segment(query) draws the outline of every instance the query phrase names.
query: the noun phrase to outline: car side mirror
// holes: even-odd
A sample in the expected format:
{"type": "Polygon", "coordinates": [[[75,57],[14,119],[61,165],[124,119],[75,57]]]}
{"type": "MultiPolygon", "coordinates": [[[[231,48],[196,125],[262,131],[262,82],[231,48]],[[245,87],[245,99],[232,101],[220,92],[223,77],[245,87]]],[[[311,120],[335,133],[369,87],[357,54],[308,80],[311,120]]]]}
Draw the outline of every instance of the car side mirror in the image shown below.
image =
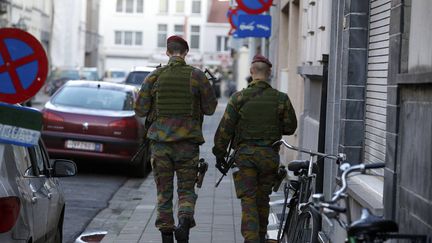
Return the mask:
{"type": "Polygon", "coordinates": [[[75,163],[73,161],[69,160],[60,159],[56,159],[54,162],[53,167],[52,173],[53,173],[52,177],[68,177],[75,176],[77,172],[77,168],[75,163]]]}

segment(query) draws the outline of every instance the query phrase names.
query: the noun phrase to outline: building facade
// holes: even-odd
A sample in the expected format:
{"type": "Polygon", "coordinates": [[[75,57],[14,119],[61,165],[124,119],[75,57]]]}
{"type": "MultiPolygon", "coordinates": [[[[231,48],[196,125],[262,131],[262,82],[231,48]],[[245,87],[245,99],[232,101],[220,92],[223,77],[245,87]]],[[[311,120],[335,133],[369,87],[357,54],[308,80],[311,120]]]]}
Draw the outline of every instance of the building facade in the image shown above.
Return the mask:
{"type": "MultiPolygon", "coordinates": [[[[330,95],[327,104],[327,130],[335,133],[333,137],[326,139],[326,152],[346,152],[349,160],[355,163],[385,162],[386,168],[382,171],[377,171],[379,176],[358,176],[354,178],[350,193],[358,207],[367,207],[376,213],[398,221],[400,232],[431,235],[432,229],[432,195],[430,173],[432,166],[432,137],[430,132],[431,116],[431,66],[432,49],[428,43],[432,42],[432,37],[426,29],[432,19],[427,13],[432,10],[432,4],[428,1],[392,0],[363,1],[341,0],[335,3],[332,9],[332,21],[333,25],[329,71],[329,86],[328,91],[330,95]]],[[[326,171],[329,175],[335,174],[335,167],[328,164],[326,171]]],[[[343,239],[341,235],[333,234],[330,239],[343,239]]],[[[332,185],[329,181],[324,185],[329,192],[332,185]]]]}
{"type": "Polygon", "coordinates": [[[67,0],[57,0],[53,2],[53,13],[54,19],[53,23],[51,41],[52,41],[50,53],[51,59],[51,65],[55,67],[83,67],[85,62],[86,34],[86,9],[87,7],[86,0],[71,1],[67,0]]]}
{"type": "Polygon", "coordinates": [[[182,36],[189,42],[190,50],[187,62],[198,65],[202,62],[202,58],[204,50],[204,29],[207,21],[208,3],[206,0],[163,0],[155,1],[133,0],[117,0],[115,1],[101,1],[100,10],[99,33],[104,39],[103,44],[103,52],[105,56],[105,69],[115,68],[120,69],[129,70],[136,66],[152,66],[167,62],[167,58],[165,53],[167,37],[174,34],[182,36]]]}
{"type": "MultiPolygon", "coordinates": [[[[289,141],[302,147],[332,154],[345,153],[352,164],[384,162],[387,168],[374,171],[374,175],[361,175],[350,178],[349,192],[354,220],[359,217],[361,208],[368,208],[374,213],[397,221],[401,233],[422,234],[432,236],[432,182],[430,175],[432,168],[432,136],[431,132],[432,110],[432,49],[429,44],[432,40],[432,34],[427,29],[432,20],[429,14],[432,10],[432,3],[428,1],[394,0],[370,0],[366,1],[348,0],[327,1],[323,0],[281,0],[270,11],[273,21],[273,32],[270,40],[270,56],[274,65],[274,83],[277,88],[288,93],[295,107],[299,121],[299,129],[289,141]]],[[[338,167],[330,160],[321,165],[324,172],[321,183],[317,188],[329,196],[337,186],[334,179],[338,177],[338,167]]],[[[323,220],[322,237],[330,242],[344,242],[346,235],[344,230],[335,223],[332,227],[323,220]]],[[[285,152],[285,161],[301,156],[285,152]]]]}
{"type": "Polygon", "coordinates": [[[44,1],[32,0],[0,0],[0,28],[9,27],[19,28],[29,32],[41,42],[47,52],[49,51],[50,47],[53,19],[53,1],[51,0],[44,1]]]}
{"type": "Polygon", "coordinates": [[[231,45],[229,37],[230,25],[226,16],[229,6],[229,2],[216,0],[211,0],[209,3],[209,10],[207,20],[205,27],[205,38],[203,56],[203,65],[208,66],[219,66],[225,68],[232,67],[231,52],[231,45]]]}
{"type": "Polygon", "coordinates": [[[103,38],[99,34],[99,24],[100,4],[100,0],[87,0],[86,13],[85,46],[85,58],[84,65],[87,67],[97,67],[99,71],[104,69],[102,65],[104,63],[103,60],[104,57],[103,52],[101,52],[103,42],[103,38]]]}
{"type": "MultiPolygon", "coordinates": [[[[300,145],[315,150],[319,148],[319,143],[324,144],[324,142],[319,140],[320,130],[323,131],[323,126],[320,103],[321,103],[322,87],[326,77],[325,71],[330,44],[330,20],[331,0],[325,0],[313,1],[299,0],[286,1],[277,1],[274,7],[272,7],[270,13],[272,17],[273,29],[269,45],[269,55],[274,64],[273,73],[274,78],[273,83],[278,89],[288,94],[296,111],[300,126],[294,135],[287,138],[290,143],[300,145]]],[[[286,149],[284,158],[288,161],[294,159],[298,155],[286,149]]]]}

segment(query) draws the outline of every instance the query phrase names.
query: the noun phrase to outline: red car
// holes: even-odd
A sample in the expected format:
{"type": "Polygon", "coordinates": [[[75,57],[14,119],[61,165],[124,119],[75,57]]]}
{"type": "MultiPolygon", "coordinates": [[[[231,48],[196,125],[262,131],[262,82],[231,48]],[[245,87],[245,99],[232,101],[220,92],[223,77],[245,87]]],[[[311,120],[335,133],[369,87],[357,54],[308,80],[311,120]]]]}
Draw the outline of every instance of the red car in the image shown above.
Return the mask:
{"type": "Polygon", "coordinates": [[[120,162],[124,164],[129,164],[134,167],[132,171],[138,176],[143,177],[149,164],[144,161],[131,162],[131,158],[137,151],[142,140],[143,132],[143,121],[134,114],[133,106],[137,93],[136,87],[127,85],[93,81],[68,81],[46,104],[42,111],[44,124],[42,136],[51,157],[58,158],[85,159],[94,159],[104,161],[120,162]]]}

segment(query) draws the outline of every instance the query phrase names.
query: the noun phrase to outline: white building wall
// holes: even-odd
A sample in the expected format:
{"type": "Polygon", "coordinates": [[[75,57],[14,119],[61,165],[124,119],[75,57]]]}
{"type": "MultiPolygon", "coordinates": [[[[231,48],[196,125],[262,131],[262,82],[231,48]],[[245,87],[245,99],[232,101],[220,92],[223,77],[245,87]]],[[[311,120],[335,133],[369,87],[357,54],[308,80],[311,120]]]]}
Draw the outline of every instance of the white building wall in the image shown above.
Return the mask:
{"type": "Polygon", "coordinates": [[[185,25],[185,37],[190,44],[190,31],[191,25],[196,25],[200,26],[200,48],[196,50],[191,49],[187,58],[188,63],[199,63],[202,59],[205,40],[208,40],[204,37],[207,14],[207,0],[201,0],[201,14],[192,14],[192,0],[185,0],[184,13],[175,13],[175,7],[176,1],[172,0],[168,0],[168,13],[159,13],[159,1],[144,1],[144,8],[143,13],[120,13],[116,12],[116,1],[112,0],[108,1],[101,1],[100,26],[99,30],[104,39],[103,51],[106,57],[105,65],[105,69],[118,68],[129,70],[136,66],[152,65],[162,63],[166,63],[168,59],[165,54],[165,48],[158,48],[157,44],[158,24],[166,24],[168,28],[167,31],[167,36],[174,35],[174,25],[185,25]],[[143,44],[137,46],[115,45],[115,30],[120,31],[141,31],[143,34],[143,44]]]}
{"type": "Polygon", "coordinates": [[[214,65],[226,67],[232,65],[232,62],[230,54],[230,40],[227,44],[228,48],[229,49],[225,50],[225,42],[221,46],[222,50],[218,51],[217,45],[218,45],[217,41],[217,37],[219,36],[228,38],[228,33],[230,29],[230,24],[226,23],[207,23],[205,28],[204,39],[205,37],[203,53],[204,55],[203,59],[203,63],[205,66],[214,65]]]}
{"type": "MultiPolygon", "coordinates": [[[[18,28],[23,28],[27,31],[33,35],[38,39],[42,41],[43,38],[48,39],[47,37],[51,31],[52,11],[52,1],[50,0],[43,1],[31,0],[11,0],[8,7],[8,12],[6,15],[6,19],[4,22],[8,28],[14,26],[18,28]]],[[[48,47],[45,42],[44,44],[45,48],[49,48],[48,47]]]]}
{"type": "Polygon", "coordinates": [[[57,67],[62,66],[77,67],[84,66],[85,44],[85,27],[86,7],[85,0],[77,0],[73,1],[65,0],[56,0],[54,3],[54,21],[51,52],[51,61],[53,66],[57,67]]]}

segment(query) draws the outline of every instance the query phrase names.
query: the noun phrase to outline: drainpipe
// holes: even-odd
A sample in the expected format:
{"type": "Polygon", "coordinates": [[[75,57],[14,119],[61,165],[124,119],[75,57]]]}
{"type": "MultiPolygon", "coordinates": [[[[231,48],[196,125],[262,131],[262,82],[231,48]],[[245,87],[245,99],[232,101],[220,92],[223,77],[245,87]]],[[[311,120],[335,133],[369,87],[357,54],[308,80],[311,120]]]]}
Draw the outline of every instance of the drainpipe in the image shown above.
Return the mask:
{"type": "MultiPolygon", "coordinates": [[[[327,95],[328,71],[328,60],[329,56],[326,54],[324,54],[322,59],[323,65],[323,69],[321,99],[320,115],[319,122],[318,145],[318,152],[325,153],[325,147],[326,125],[326,117],[327,95]]],[[[316,193],[322,193],[323,191],[324,164],[324,160],[320,160],[318,163],[319,168],[319,172],[316,178],[316,193]]]]}

